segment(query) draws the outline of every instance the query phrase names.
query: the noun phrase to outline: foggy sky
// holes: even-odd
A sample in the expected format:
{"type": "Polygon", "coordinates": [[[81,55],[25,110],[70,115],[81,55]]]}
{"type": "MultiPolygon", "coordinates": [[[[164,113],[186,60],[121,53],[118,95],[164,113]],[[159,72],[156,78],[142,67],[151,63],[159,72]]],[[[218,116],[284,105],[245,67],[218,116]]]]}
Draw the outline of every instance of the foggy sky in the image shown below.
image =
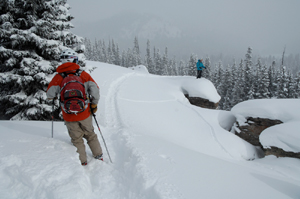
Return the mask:
{"type": "Polygon", "coordinates": [[[252,47],[254,53],[264,55],[281,55],[286,45],[286,53],[300,54],[300,0],[194,0],[100,0],[68,0],[68,3],[71,7],[70,13],[76,18],[71,22],[76,26],[70,31],[80,36],[86,37],[88,32],[93,31],[93,24],[100,20],[108,18],[125,11],[145,13],[157,16],[169,21],[181,29],[192,28],[194,32],[204,39],[205,43],[201,47],[209,51],[217,53],[229,51],[234,53],[240,51],[245,52],[248,46],[252,47]],[[91,27],[86,30],[81,30],[76,27],[83,23],[91,22],[91,27]]]}

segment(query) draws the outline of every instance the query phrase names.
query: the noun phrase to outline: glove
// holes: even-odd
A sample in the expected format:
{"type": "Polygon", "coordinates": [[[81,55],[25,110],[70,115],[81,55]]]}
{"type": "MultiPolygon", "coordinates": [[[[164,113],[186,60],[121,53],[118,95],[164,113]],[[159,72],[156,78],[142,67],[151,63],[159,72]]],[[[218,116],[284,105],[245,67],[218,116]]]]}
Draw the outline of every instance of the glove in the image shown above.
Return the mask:
{"type": "Polygon", "coordinates": [[[97,111],[97,104],[91,104],[91,111],[94,115],[97,111]]]}

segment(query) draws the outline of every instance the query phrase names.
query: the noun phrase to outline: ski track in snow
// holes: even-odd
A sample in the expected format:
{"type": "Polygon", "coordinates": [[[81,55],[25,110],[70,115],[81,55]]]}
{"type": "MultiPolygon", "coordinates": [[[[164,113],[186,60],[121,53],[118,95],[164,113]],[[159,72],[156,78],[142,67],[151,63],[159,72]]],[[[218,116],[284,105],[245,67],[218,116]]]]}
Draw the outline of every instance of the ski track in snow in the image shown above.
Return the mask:
{"type": "Polygon", "coordinates": [[[124,81],[128,78],[134,74],[135,73],[130,73],[122,76],[113,82],[111,83],[110,87],[106,96],[105,105],[105,112],[106,112],[105,116],[106,124],[108,124],[108,126],[114,127],[118,127],[122,126],[122,123],[120,115],[118,111],[117,104],[117,100],[119,88],[124,81]]]}
{"type": "Polygon", "coordinates": [[[106,96],[105,105],[105,117],[107,128],[106,130],[111,134],[112,145],[115,150],[112,154],[113,164],[113,168],[112,175],[116,183],[115,188],[119,193],[123,194],[117,198],[139,199],[154,198],[161,198],[157,192],[153,188],[155,183],[151,186],[144,186],[146,183],[143,175],[147,172],[144,167],[139,164],[142,160],[142,158],[135,149],[128,145],[128,140],[130,139],[130,135],[127,130],[120,116],[118,108],[118,95],[120,88],[125,81],[132,76],[138,74],[134,73],[130,73],[122,76],[116,80],[111,83],[110,87],[106,96]]]}
{"type": "MultiPolygon", "coordinates": [[[[114,151],[114,164],[113,179],[120,184],[116,184],[116,189],[121,190],[124,198],[136,199],[149,198],[172,198],[174,191],[176,191],[172,184],[164,183],[159,187],[154,188],[158,181],[162,181],[163,178],[157,179],[153,173],[143,166],[143,160],[141,152],[129,146],[128,142],[131,138],[130,132],[127,132],[125,124],[123,123],[119,113],[118,104],[118,100],[123,100],[144,103],[159,103],[173,101],[179,101],[183,106],[187,107],[196,113],[202,121],[203,120],[208,126],[213,140],[217,143],[221,150],[225,152],[228,156],[232,157],[230,154],[219,141],[213,128],[198,111],[192,108],[190,104],[186,104],[175,99],[166,100],[148,101],[135,100],[122,98],[118,96],[120,88],[127,79],[133,76],[140,76],[140,74],[132,73],[124,75],[112,82],[106,96],[105,105],[105,117],[107,126],[109,127],[109,131],[112,135],[111,138],[113,141],[112,145],[119,151],[114,151]]],[[[177,197],[181,194],[177,193],[177,197]]]]}

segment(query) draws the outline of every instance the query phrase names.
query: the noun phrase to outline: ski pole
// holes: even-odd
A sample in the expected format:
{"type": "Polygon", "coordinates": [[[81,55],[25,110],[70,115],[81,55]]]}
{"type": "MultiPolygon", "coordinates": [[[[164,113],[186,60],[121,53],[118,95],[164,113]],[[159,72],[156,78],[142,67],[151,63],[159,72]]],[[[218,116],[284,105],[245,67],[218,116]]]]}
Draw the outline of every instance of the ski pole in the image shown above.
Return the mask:
{"type": "Polygon", "coordinates": [[[54,106],[55,98],[53,98],[52,105],[52,127],[51,134],[53,139],[53,126],[54,120],[53,122],[54,118],[54,106]]]}
{"type": "Polygon", "coordinates": [[[111,163],[113,163],[110,156],[109,152],[107,148],[106,143],[101,131],[98,123],[96,119],[96,116],[93,112],[92,110],[92,114],[94,118],[96,123],[101,136],[103,141],[108,155],[111,163]]]}

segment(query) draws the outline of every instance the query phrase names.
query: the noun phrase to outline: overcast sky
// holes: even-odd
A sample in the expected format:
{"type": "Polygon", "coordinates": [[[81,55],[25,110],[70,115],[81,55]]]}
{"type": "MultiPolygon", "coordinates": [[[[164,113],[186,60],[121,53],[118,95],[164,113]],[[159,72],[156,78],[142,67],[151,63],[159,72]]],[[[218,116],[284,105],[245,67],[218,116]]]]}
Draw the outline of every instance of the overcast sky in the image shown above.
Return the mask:
{"type": "MultiPolygon", "coordinates": [[[[72,21],[74,25],[89,22],[96,22],[102,19],[108,18],[124,11],[130,11],[151,14],[162,18],[171,22],[179,28],[184,28],[187,26],[195,27],[194,31],[200,35],[205,36],[210,45],[219,44],[218,48],[226,49],[221,46],[230,47],[245,52],[247,47],[251,46],[256,53],[264,55],[272,55],[281,54],[286,45],[286,53],[291,53],[296,54],[300,53],[300,0],[175,0],[84,0],[68,0],[68,3],[71,7],[70,13],[76,18],[72,21]]],[[[73,32],[81,36],[85,36],[83,32],[75,28],[73,32]]],[[[92,26],[91,29],[86,31],[92,31],[92,26]]]]}

